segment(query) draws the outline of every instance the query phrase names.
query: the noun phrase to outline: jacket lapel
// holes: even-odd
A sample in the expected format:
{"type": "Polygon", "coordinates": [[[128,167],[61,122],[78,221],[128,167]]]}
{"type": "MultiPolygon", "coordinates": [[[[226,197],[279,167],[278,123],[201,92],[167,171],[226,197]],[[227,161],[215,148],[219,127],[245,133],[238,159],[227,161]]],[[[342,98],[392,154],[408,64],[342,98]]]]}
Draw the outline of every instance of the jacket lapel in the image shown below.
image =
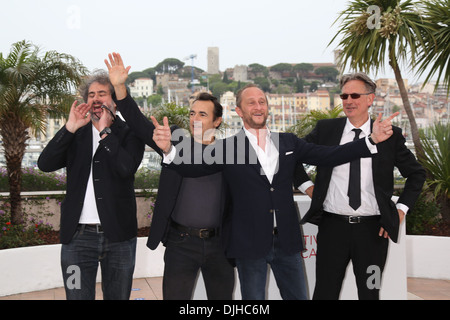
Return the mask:
{"type": "Polygon", "coordinates": [[[277,149],[279,154],[278,156],[278,160],[276,166],[275,173],[272,180],[272,184],[275,184],[280,177],[280,168],[284,168],[284,163],[286,159],[286,152],[288,149],[285,143],[285,140],[281,137],[284,137],[279,133],[271,133],[271,138],[274,145],[277,149]]]}
{"type": "MultiPolygon", "coordinates": [[[[320,139],[319,144],[331,146],[336,146],[340,144],[341,139],[346,123],[346,118],[339,118],[335,120],[337,125],[329,125],[327,131],[318,138],[320,139]]],[[[320,169],[322,172],[321,176],[327,185],[329,184],[333,170],[333,167],[324,167],[320,169]]]]}
{"type": "Polygon", "coordinates": [[[329,145],[339,145],[342,137],[343,131],[345,127],[347,118],[339,118],[339,122],[338,125],[334,126],[329,126],[331,127],[331,131],[330,133],[331,139],[328,140],[332,143],[329,145]]]}

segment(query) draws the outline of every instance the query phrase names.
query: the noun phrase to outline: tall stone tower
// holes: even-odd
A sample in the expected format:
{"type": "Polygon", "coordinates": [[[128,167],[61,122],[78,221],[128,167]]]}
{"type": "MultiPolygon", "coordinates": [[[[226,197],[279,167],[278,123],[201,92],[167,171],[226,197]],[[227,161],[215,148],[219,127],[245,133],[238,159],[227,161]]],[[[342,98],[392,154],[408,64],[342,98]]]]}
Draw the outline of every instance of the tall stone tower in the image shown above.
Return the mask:
{"type": "Polygon", "coordinates": [[[234,67],[233,78],[236,81],[247,82],[248,80],[248,67],[245,65],[237,65],[234,67]]]}
{"type": "Polygon", "coordinates": [[[219,48],[217,47],[208,47],[207,58],[208,62],[207,67],[207,73],[210,74],[218,74],[219,72],[219,48]]]}

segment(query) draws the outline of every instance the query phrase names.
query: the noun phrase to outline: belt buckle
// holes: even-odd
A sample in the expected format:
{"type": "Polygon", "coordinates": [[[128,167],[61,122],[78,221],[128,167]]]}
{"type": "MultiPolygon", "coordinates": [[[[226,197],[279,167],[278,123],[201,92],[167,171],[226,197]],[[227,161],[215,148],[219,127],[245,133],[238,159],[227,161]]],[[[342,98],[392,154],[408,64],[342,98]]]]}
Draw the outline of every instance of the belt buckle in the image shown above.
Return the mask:
{"type": "Polygon", "coordinates": [[[200,229],[199,232],[199,238],[201,239],[208,238],[209,236],[209,230],[207,229],[200,229]]]}
{"type": "Polygon", "coordinates": [[[361,223],[359,222],[361,221],[359,216],[349,216],[348,221],[351,224],[361,223]]]}

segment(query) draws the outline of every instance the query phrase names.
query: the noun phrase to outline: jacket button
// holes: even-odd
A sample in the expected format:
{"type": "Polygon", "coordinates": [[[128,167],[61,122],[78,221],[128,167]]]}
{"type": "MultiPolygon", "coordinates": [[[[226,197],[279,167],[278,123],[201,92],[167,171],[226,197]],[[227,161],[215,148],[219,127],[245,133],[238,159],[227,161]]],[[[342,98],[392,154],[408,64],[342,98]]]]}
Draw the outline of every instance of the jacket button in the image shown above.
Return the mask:
{"type": "Polygon", "coordinates": [[[271,189],[270,187],[270,190],[272,193],[275,189],[272,187],[271,189]]]}

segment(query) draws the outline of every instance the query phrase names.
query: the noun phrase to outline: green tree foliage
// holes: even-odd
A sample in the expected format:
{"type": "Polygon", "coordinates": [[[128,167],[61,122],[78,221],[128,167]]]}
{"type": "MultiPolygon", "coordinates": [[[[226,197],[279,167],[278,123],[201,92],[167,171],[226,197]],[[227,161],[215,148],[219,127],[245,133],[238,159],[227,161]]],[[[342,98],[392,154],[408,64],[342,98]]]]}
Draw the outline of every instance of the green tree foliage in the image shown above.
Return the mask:
{"type": "Polygon", "coordinates": [[[293,68],[292,64],[286,63],[279,63],[275,65],[271,67],[270,66],[270,71],[279,72],[283,73],[284,72],[292,72],[293,68]]]}
{"type": "Polygon", "coordinates": [[[312,64],[306,63],[301,63],[294,65],[292,71],[296,73],[297,78],[301,77],[303,78],[308,75],[308,73],[313,71],[314,70],[314,66],[312,64]]]}
{"type": "Polygon", "coordinates": [[[22,162],[30,129],[33,133],[37,131],[45,132],[47,116],[66,116],[74,99],[75,90],[82,78],[88,71],[75,57],[62,53],[51,51],[41,54],[40,49],[28,41],[20,41],[12,45],[10,53],[6,56],[0,53],[0,134],[2,138],[8,173],[10,189],[11,211],[11,222],[19,225],[22,221],[21,190],[22,162]]]}
{"type": "Polygon", "coordinates": [[[335,82],[338,75],[339,75],[339,71],[335,68],[334,67],[330,67],[324,66],[325,67],[320,67],[315,70],[315,74],[320,75],[324,78],[325,81],[328,81],[335,82]]]}
{"type": "Polygon", "coordinates": [[[165,72],[166,73],[175,73],[184,66],[184,62],[181,61],[175,58],[166,58],[161,62],[157,64],[154,68],[157,72],[161,73],[165,72]]]}
{"type": "Polygon", "coordinates": [[[172,103],[165,103],[153,109],[148,116],[149,119],[152,114],[159,123],[162,123],[164,117],[167,117],[170,125],[175,125],[179,127],[184,129],[189,130],[189,107],[179,106],[175,103],[171,102],[172,103]]]}
{"type": "Polygon", "coordinates": [[[309,134],[316,125],[319,120],[337,118],[343,116],[343,109],[340,104],[331,110],[321,111],[323,110],[312,110],[307,114],[303,116],[298,120],[296,124],[288,128],[287,131],[295,134],[299,137],[302,138],[309,134]]]}
{"type": "Polygon", "coordinates": [[[444,220],[450,221],[450,139],[450,126],[446,124],[437,123],[431,130],[428,138],[423,131],[421,133],[421,137],[425,154],[425,157],[421,159],[421,164],[424,166],[428,173],[426,184],[426,190],[432,192],[434,198],[441,206],[441,213],[444,220]]]}
{"type": "Polygon", "coordinates": [[[420,48],[418,63],[419,67],[418,72],[420,76],[425,73],[429,73],[425,79],[425,83],[429,82],[437,73],[436,87],[441,83],[446,86],[449,94],[450,86],[450,0],[432,0],[430,1],[424,1],[423,4],[425,7],[423,16],[432,24],[433,32],[425,34],[424,46],[420,48]]]}
{"type": "Polygon", "coordinates": [[[398,84],[404,107],[410,122],[412,137],[416,152],[419,158],[424,155],[414,114],[409,101],[408,94],[402,75],[400,67],[401,63],[407,66],[414,66],[419,52],[426,44],[427,35],[433,31],[430,23],[424,19],[418,10],[421,6],[421,2],[410,0],[403,1],[399,0],[354,0],[349,2],[347,8],[340,13],[338,20],[341,20],[338,32],[331,40],[330,44],[340,38],[338,45],[342,51],[340,58],[344,67],[348,65],[353,69],[366,72],[383,70],[387,61],[393,71],[398,84]]]}

